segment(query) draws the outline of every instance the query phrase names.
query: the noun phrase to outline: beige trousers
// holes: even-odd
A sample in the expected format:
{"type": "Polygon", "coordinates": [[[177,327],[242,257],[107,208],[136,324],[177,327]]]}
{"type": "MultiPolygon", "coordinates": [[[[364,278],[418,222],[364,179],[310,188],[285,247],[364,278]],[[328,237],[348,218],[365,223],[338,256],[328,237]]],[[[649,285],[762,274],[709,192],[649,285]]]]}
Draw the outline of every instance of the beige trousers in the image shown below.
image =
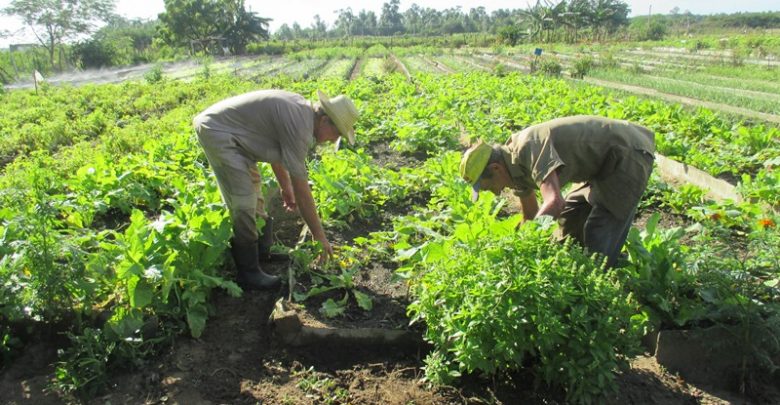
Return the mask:
{"type": "Polygon", "coordinates": [[[234,241],[240,243],[254,243],[258,240],[257,217],[268,218],[265,209],[265,202],[261,189],[262,179],[256,162],[246,156],[233,135],[229,133],[196,126],[198,139],[215,174],[222,197],[229,210],[233,223],[234,241]]]}

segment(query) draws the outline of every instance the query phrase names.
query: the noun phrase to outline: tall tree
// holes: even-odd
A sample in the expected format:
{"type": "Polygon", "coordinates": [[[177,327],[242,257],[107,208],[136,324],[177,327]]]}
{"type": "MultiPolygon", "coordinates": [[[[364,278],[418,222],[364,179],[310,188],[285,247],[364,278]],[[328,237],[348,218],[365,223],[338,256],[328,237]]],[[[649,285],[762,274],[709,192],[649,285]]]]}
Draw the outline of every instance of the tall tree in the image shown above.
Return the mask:
{"type": "Polygon", "coordinates": [[[462,13],[460,5],[455,7],[443,10],[442,15],[443,22],[442,31],[445,34],[461,33],[466,31],[467,21],[467,16],[462,13]]]}
{"type": "Polygon", "coordinates": [[[619,26],[627,25],[628,21],[628,14],[630,10],[629,6],[621,0],[591,0],[591,15],[593,27],[597,34],[597,39],[605,39],[607,35],[614,32],[619,26]]]}
{"type": "Polygon", "coordinates": [[[377,19],[376,14],[372,11],[361,10],[358,14],[357,18],[354,24],[354,33],[361,35],[377,35],[377,19]]]}
{"type": "Polygon", "coordinates": [[[162,39],[171,46],[182,47],[190,47],[194,43],[206,44],[206,48],[227,46],[232,53],[243,53],[247,44],[251,41],[269,37],[267,29],[270,19],[258,17],[256,13],[247,11],[244,4],[244,0],[164,0],[166,11],[157,17],[160,21],[159,32],[162,39]]]}
{"type": "Polygon", "coordinates": [[[469,18],[470,30],[478,32],[488,32],[490,25],[490,19],[484,7],[482,6],[475,8],[471,8],[469,12],[469,18]]]}
{"type": "Polygon", "coordinates": [[[384,35],[391,35],[403,31],[402,16],[399,11],[400,5],[400,0],[392,0],[389,2],[383,4],[382,11],[380,16],[379,25],[384,35]]]}
{"type": "Polygon", "coordinates": [[[12,0],[9,7],[3,9],[3,14],[19,16],[28,25],[39,42],[48,49],[50,64],[54,67],[56,49],[66,41],[94,31],[98,22],[105,21],[112,16],[115,6],[115,0],[12,0]]]}
{"type": "Polygon", "coordinates": [[[326,37],[327,31],[327,26],[325,22],[321,18],[318,14],[314,16],[314,21],[311,26],[312,34],[313,38],[321,39],[326,37]]]}
{"type": "Polygon", "coordinates": [[[422,23],[421,14],[421,8],[415,3],[408,9],[402,14],[403,22],[406,31],[410,32],[414,35],[421,33],[421,21],[422,23]]]}
{"type": "Polygon", "coordinates": [[[293,30],[286,23],[281,25],[274,35],[276,39],[285,40],[291,40],[295,38],[295,35],[293,30]]]}
{"type": "Polygon", "coordinates": [[[421,24],[422,28],[422,32],[427,35],[436,34],[442,33],[440,27],[442,18],[441,17],[441,13],[435,9],[426,7],[420,13],[421,24]]]}
{"type": "Polygon", "coordinates": [[[225,28],[223,34],[232,53],[237,54],[241,54],[245,53],[246,47],[250,42],[269,38],[268,26],[271,19],[260,17],[254,12],[248,11],[245,7],[245,0],[227,0],[222,17],[225,28]]]}
{"type": "Polygon", "coordinates": [[[352,30],[353,24],[355,20],[355,16],[350,6],[349,8],[344,9],[340,9],[334,12],[338,15],[338,17],[334,27],[337,31],[341,31],[344,35],[344,36],[349,37],[353,34],[352,30]]]}

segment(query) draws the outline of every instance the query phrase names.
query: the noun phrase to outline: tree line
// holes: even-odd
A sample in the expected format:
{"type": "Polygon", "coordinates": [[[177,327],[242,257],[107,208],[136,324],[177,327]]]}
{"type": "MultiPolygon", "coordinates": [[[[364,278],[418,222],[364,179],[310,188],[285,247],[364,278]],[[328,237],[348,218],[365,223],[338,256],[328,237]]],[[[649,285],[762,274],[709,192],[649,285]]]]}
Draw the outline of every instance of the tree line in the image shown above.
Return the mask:
{"type": "MultiPolygon", "coordinates": [[[[363,9],[356,11],[350,7],[334,10],[335,22],[329,25],[318,15],[305,27],[296,22],[290,25],[284,24],[273,33],[269,31],[270,19],[247,9],[245,0],[164,0],[165,11],[152,21],[129,20],[114,14],[116,0],[13,0],[1,13],[21,18],[34,35],[45,54],[36,49],[27,51],[29,62],[38,70],[63,70],[63,62],[74,62],[77,67],[94,67],[132,64],[169,59],[188,54],[224,55],[246,53],[249,44],[267,40],[288,41],[303,41],[365,37],[422,37],[472,33],[489,35],[497,41],[513,45],[519,42],[579,42],[617,38],[646,39],[660,39],[669,33],[670,27],[683,27],[676,32],[690,32],[698,27],[780,28],[780,12],[695,16],[676,8],[667,15],[627,18],[631,8],[622,0],[539,0],[523,9],[499,9],[488,13],[483,6],[464,11],[460,6],[439,10],[414,4],[402,12],[399,0],[390,0],[384,3],[379,13],[363,9]]],[[[20,71],[10,52],[0,52],[0,77],[6,82],[12,67],[20,71]]],[[[10,36],[7,32],[0,31],[0,35],[10,36]]]]}
{"type": "Polygon", "coordinates": [[[501,35],[503,39],[515,42],[522,38],[538,41],[559,40],[574,40],[588,38],[602,38],[627,24],[630,9],[626,3],[620,0],[566,0],[560,1],[540,0],[524,9],[499,9],[488,13],[484,7],[477,7],[464,11],[460,6],[439,10],[414,4],[405,11],[400,11],[400,0],[391,0],[383,4],[380,14],[367,10],[355,11],[351,8],[335,10],[336,19],[332,27],[328,27],[319,15],[315,16],[314,22],[308,27],[303,27],[296,22],[291,25],[284,24],[273,34],[274,38],[282,40],[332,38],[339,38],[355,36],[387,36],[410,35],[434,36],[464,33],[485,33],[501,35]],[[561,29],[564,35],[556,35],[561,29]]]}

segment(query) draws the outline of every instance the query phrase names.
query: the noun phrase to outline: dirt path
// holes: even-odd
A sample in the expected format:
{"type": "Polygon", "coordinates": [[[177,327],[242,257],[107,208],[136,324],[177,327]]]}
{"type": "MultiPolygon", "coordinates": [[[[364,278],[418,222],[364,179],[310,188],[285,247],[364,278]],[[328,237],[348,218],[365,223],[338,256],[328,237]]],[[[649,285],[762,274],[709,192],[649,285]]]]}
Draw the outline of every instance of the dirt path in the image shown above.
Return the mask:
{"type": "Polygon", "coordinates": [[[780,124],[780,116],[772,114],[763,113],[743,108],[723,104],[704,101],[660,92],[656,90],[642,87],[629,85],[591,78],[586,77],[583,81],[587,83],[637,94],[659,98],[670,101],[698,107],[703,107],[718,111],[739,115],[746,117],[759,119],[777,124],[780,124]]]}
{"type": "Polygon", "coordinates": [[[362,66],[365,60],[364,58],[360,57],[358,57],[351,71],[348,76],[348,80],[352,81],[353,80],[357,79],[359,77],[362,70],[362,66]]]}

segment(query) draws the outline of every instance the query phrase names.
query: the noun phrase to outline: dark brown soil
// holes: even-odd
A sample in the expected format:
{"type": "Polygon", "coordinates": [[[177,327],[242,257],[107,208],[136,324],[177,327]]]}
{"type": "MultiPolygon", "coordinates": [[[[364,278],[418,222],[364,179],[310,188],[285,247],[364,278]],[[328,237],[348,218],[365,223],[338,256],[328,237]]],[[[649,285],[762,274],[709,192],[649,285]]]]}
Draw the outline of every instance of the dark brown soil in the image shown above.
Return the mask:
{"type": "MultiPolygon", "coordinates": [[[[334,344],[295,348],[285,346],[277,337],[268,321],[275,302],[289,293],[285,286],[274,292],[248,292],[236,299],[218,291],[212,298],[213,310],[203,335],[197,340],[182,335],[159,357],[151,360],[141,369],[112,377],[111,390],[87,402],[91,404],[436,404],[563,404],[563,395],[559,392],[533,387],[533,377],[521,373],[502,379],[484,379],[474,375],[464,378],[454,387],[430,387],[422,379],[425,348],[362,347],[334,344]]],[[[760,403],[709,387],[695,386],[659,366],[652,356],[640,356],[632,361],[631,369],[617,375],[619,393],[608,398],[609,404],[705,404],[760,403]]],[[[357,310],[353,302],[345,317],[334,320],[323,317],[317,310],[321,300],[309,301],[302,317],[334,327],[406,327],[407,288],[402,282],[393,280],[394,263],[378,261],[362,268],[356,282],[358,288],[374,297],[374,309],[369,312],[357,310]]],[[[61,404],[65,401],[44,389],[52,378],[58,339],[30,343],[20,358],[3,371],[0,383],[0,404],[61,404]]],[[[407,212],[416,201],[388,206],[380,217],[371,222],[354,221],[343,230],[329,229],[329,237],[340,244],[349,243],[354,237],[389,225],[388,218],[407,212]]],[[[276,238],[292,247],[298,239],[302,225],[297,217],[276,212],[277,223],[276,238]]],[[[407,164],[407,158],[395,155],[388,149],[382,149],[381,164],[386,167],[399,167],[407,164]]],[[[265,266],[270,273],[285,274],[287,263],[265,266]]],[[[679,226],[679,219],[672,216],[662,219],[662,226],[679,226]]]]}
{"type": "MultiPolygon", "coordinates": [[[[178,338],[174,346],[143,369],[114,378],[110,392],[88,402],[92,404],[345,404],[518,404],[563,404],[560,392],[534,391],[529,376],[517,375],[515,380],[497,381],[468,378],[459,386],[431,388],[421,381],[424,353],[360,347],[320,347],[288,348],[275,340],[272,328],[267,322],[274,302],[282,294],[276,293],[249,293],[237,299],[218,293],[213,299],[215,310],[201,339],[178,338]]],[[[750,403],[733,394],[721,393],[690,385],[680,378],[663,370],[652,357],[634,359],[631,370],[617,375],[620,392],[608,400],[614,404],[709,404],[750,403]]],[[[55,359],[48,347],[34,346],[5,373],[0,384],[0,402],[10,404],[60,404],[65,402],[53,395],[47,395],[44,390],[52,370],[47,364],[55,359]]]]}

